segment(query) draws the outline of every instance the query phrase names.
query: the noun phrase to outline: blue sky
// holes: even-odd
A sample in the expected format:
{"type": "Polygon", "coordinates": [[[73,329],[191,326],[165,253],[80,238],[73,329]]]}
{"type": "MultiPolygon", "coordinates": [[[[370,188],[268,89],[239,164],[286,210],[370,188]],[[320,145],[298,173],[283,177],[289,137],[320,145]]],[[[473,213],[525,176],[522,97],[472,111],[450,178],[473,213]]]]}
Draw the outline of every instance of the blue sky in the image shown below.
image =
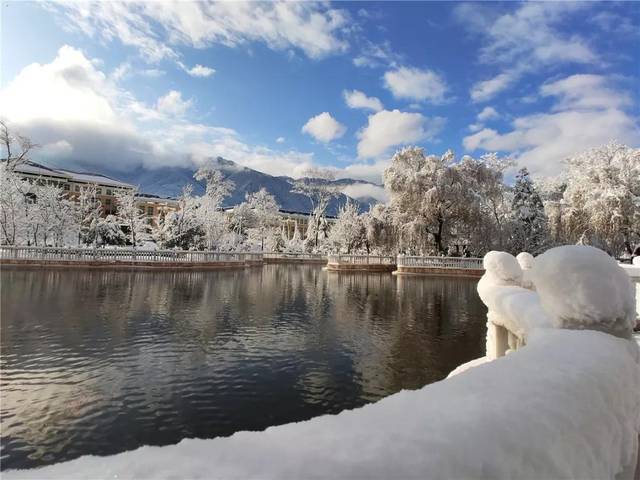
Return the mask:
{"type": "Polygon", "coordinates": [[[43,146],[33,158],[59,165],[76,165],[122,169],[171,165],[192,166],[218,155],[271,174],[299,176],[310,166],[331,166],[340,175],[378,181],[393,152],[404,145],[417,144],[438,155],[451,148],[459,155],[496,151],[512,157],[539,175],[557,175],[563,158],[579,150],[612,140],[639,146],[640,3],[417,3],[156,3],[51,3],[3,2],[2,7],[2,80],[0,92],[0,115],[43,146]]]}

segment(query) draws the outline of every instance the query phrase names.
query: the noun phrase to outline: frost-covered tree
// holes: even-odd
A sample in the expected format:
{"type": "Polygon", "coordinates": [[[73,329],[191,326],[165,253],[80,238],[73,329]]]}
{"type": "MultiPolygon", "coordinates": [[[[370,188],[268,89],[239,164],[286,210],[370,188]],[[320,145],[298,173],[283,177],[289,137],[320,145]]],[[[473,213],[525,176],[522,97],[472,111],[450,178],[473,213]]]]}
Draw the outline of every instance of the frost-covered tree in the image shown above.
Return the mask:
{"type": "Polygon", "coordinates": [[[4,154],[1,160],[9,171],[13,172],[17,166],[26,162],[29,160],[29,153],[34,149],[40,147],[27,137],[19,134],[13,134],[5,121],[0,120],[0,143],[2,143],[4,148],[4,154]]]}
{"type": "Polygon", "coordinates": [[[202,248],[204,245],[204,232],[199,214],[198,215],[199,200],[192,196],[193,187],[189,184],[184,187],[181,194],[178,198],[178,210],[170,212],[162,219],[154,230],[154,238],[162,248],[178,248],[186,250],[202,248]]]}
{"type": "Polygon", "coordinates": [[[115,193],[116,208],[116,216],[118,220],[126,229],[127,239],[135,248],[142,238],[148,231],[148,225],[146,216],[142,210],[135,205],[135,190],[120,190],[115,193]]]}
{"type": "Polygon", "coordinates": [[[365,244],[366,240],[366,230],[364,221],[358,210],[357,206],[354,202],[348,201],[340,210],[337,220],[332,226],[329,236],[329,241],[333,249],[338,252],[344,251],[348,254],[352,253],[365,244]]]}
{"type": "Polygon", "coordinates": [[[464,186],[464,193],[463,198],[466,208],[460,210],[458,220],[455,226],[457,243],[456,247],[452,250],[455,255],[462,253],[459,247],[470,249],[480,256],[492,249],[507,250],[510,227],[509,218],[511,206],[511,196],[510,189],[504,182],[504,173],[514,162],[507,158],[500,158],[494,153],[484,155],[477,159],[467,156],[462,157],[461,161],[453,166],[459,173],[461,181],[464,186]]]}
{"type": "Polygon", "coordinates": [[[193,176],[196,180],[205,182],[205,194],[200,198],[197,210],[199,219],[204,232],[206,247],[209,249],[216,249],[226,230],[226,219],[222,207],[222,202],[233,190],[234,186],[233,182],[225,178],[223,173],[210,164],[206,164],[199,168],[193,176]]]}
{"type": "Polygon", "coordinates": [[[248,208],[252,213],[249,220],[251,229],[251,235],[255,237],[259,242],[261,251],[264,250],[264,243],[267,236],[276,237],[274,230],[280,226],[279,207],[273,195],[270,194],[263,188],[257,192],[246,195],[246,204],[248,208]]]}
{"type": "Polygon", "coordinates": [[[430,250],[437,253],[444,253],[461,213],[468,207],[464,185],[461,175],[454,166],[454,154],[449,150],[443,156],[425,155],[424,149],[416,147],[407,147],[397,152],[393,157],[390,166],[384,171],[384,184],[390,198],[389,204],[394,216],[394,221],[400,230],[405,248],[418,253],[424,250],[430,250]]]}
{"type": "Polygon", "coordinates": [[[363,215],[363,221],[365,229],[365,246],[368,253],[372,252],[380,254],[397,254],[399,247],[399,231],[391,208],[383,204],[376,204],[368,212],[363,215]]]}
{"type": "Polygon", "coordinates": [[[94,183],[83,187],[76,199],[75,218],[77,226],[77,241],[78,245],[83,244],[88,245],[95,244],[98,239],[98,225],[103,215],[102,205],[97,196],[97,187],[94,183]]]}
{"type": "Polygon", "coordinates": [[[45,183],[35,182],[31,190],[33,201],[31,205],[32,215],[31,214],[32,224],[33,244],[37,246],[59,246],[64,244],[64,232],[68,230],[73,222],[74,205],[67,199],[63,198],[63,191],[59,186],[45,183]]]}
{"type": "Polygon", "coordinates": [[[32,219],[31,214],[33,210],[30,206],[33,200],[33,196],[29,192],[32,186],[15,173],[15,168],[29,160],[29,153],[38,146],[26,137],[19,134],[12,134],[6,122],[0,120],[0,141],[3,147],[3,154],[0,158],[0,243],[14,245],[27,240],[32,230],[30,223],[32,219]]]}
{"type": "Polygon", "coordinates": [[[332,198],[337,197],[340,193],[339,187],[331,183],[335,180],[335,175],[331,170],[318,168],[309,168],[304,173],[304,177],[294,182],[293,193],[299,193],[305,196],[310,200],[311,208],[306,241],[308,245],[317,248],[322,235],[326,238],[328,231],[326,217],[326,211],[332,198]]]}
{"type": "Polygon", "coordinates": [[[100,218],[97,225],[97,229],[98,242],[96,243],[111,245],[125,245],[127,241],[127,237],[122,230],[119,220],[115,215],[108,215],[104,218],[100,218]]]}
{"type": "Polygon", "coordinates": [[[2,162],[0,165],[0,240],[1,244],[15,245],[19,244],[25,238],[28,227],[28,207],[26,194],[29,190],[30,186],[27,182],[23,180],[9,168],[9,164],[2,162]]]}
{"type": "Polygon", "coordinates": [[[513,190],[512,210],[513,226],[513,250],[537,254],[547,245],[547,219],[542,199],[535,186],[526,168],[522,168],[517,175],[513,190]]]}
{"type": "Polygon", "coordinates": [[[566,228],[567,241],[589,243],[606,250],[611,254],[617,255],[623,252],[632,253],[634,244],[640,243],[640,148],[633,148],[613,142],[585,151],[566,160],[567,169],[564,178],[566,187],[562,195],[564,224],[566,228]]]}

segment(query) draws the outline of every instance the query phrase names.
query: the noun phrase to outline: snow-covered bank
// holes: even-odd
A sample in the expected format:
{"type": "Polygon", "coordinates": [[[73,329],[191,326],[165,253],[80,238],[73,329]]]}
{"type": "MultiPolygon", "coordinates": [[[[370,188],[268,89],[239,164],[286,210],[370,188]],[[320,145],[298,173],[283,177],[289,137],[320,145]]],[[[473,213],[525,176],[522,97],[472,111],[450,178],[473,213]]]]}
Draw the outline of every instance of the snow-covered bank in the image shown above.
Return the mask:
{"type": "Polygon", "coordinates": [[[640,351],[631,334],[633,292],[621,269],[602,253],[588,247],[569,247],[538,257],[531,268],[531,289],[522,288],[522,272],[516,258],[495,252],[484,260],[487,272],[478,288],[489,309],[490,318],[521,335],[523,342],[508,355],[489,362],[482,361],[458,375],[415,391],[404,391],[362,408],[268,429],[263,432],[240,432],[230,437],[207,440],[185,440],[171,447],[146,447],[109,457],[86,457],[36,470],[3,472],[4,479],[133,478],[275,478],[279,479],[320,478],[633,478],[637,460],[640,425],[640,351]],[[589,264],[599,275],[589,275],[589,264]]]}

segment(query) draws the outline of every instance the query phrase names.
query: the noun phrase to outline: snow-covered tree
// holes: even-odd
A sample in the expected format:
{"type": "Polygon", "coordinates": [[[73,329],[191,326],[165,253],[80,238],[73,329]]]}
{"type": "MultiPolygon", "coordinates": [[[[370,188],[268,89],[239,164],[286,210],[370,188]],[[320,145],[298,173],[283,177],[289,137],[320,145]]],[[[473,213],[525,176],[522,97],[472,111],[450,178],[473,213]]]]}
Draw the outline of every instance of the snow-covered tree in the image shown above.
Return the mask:
{"type": "Polygon", "coordinates": [[[452,253],[457,255],[461,253],[460,246],[470,249],[480,256],[493,249],[503,250],[508,249],[508,241],[510,229],[509,218],[511,206],[511,196],[510,189],[504,182],[504,172],[515,163],[507,158],[500,158],[494,153],[481,156],[478,160],[466,155],[454,167],[460,174],[464,189],[464,200],[466,208],[461,209],[456,229],[457,244],[452,253]]]}
{"type": "Polygon", "coordinates": [[[522,168],[517,175],[513,190],[512,210],[513,226],[513,249],[520,252],[539,253],[547,243],[547,219],[542,199],[534,185],[526,168],[522,168]]]}
{"type": "Polygon", "coordinates": [[[327,236],[328,231],[326,217],[326,210],[332,198],[337,197],[340,193],[340,188],[332,183],[336,176],[331,170],[318,168],[309,168],[304,173],[304,177],[294,182],[293,193],[299,193],[309,198],[311,205],[311,211],[307,233],[306,243],[311,245],[317,249],[321,236],[327,236]]]}
{"type": "Polygon", "coordinates": [[[615,142],[591,149],[567,159],[567,169],[564,178],[566,185],[562,197],[564,204],[564,220],[569,241],[580,241],[594,245],[616,255],[625,251],[630,254],[634,245],[640,243],[640,148],[632,148],[615,142]]]}
{"type": "Polygon", "coordinates": [[[126,229],[127,239],[135,248],[142,238],[148,231],[148,226],[146,214],[135,204],[135,190],[120,190],[115,193],[116,207],[116,216],[118,220],[126,229]]]}
{"type": "Polygon", "coordinates": [[[2,143],[4,148],[4,155],[0,161],[5,164],[8,171],[13,172],[17,166],[29,161],[29,153],[34,149],[40,147],[27,137],[19,134],[13,134],[5,121],[0,120],[0,143],[2,143]]]}
{"type": "Polygon", "coordinates": [[[26,195],[30,187],[28,183],[22,179],[9,168],[9,164],[2,162],[0,164],[0,243],[4,244],[13,245],[19,244],[25,238],[28,227],[28,208],[26,195]]]}
{"type": "Polygon", "coordinates": [[[97,225],[98,244],[117,245],[123,245],[127,242],[127,237],[122,230],[119,219],[114,215],[108,215],[104,218],[100,218],[97,225]]]}
{"type": "Polygon", "coordinates": [[[358,210],[357,206],[354,202],[348,201],[340,210],[337,220],[332,226],[329,235],[329,240],[334,250],[339,252],[343,250],[348,254],[352,253],[365,244],[366,240],[366,230],[364,221],[358,210]]]}
{"type": "Polygon", "coordinates": [[[31,217],[33,222],[37,223],[37,228],[32,229],[34,245],[51,246],[64,241],[62,237],[65,228],[71,224],[73,211],[68,200],[63,199],[63,191],[59,186],[45,183],[35,182],[31,190],[33,201],[31,208],[33,213],[31,217]]]}
{"type": "Polygon", "coordinates": [[[390,166],[384,171],[384,184],[390,198],[390,207],[394,215],[394,221],[401,231],[406,249],[419,253],[424,250],[440,253],[444,253],[457,221],[464,209],[469,207],[466,201],[464,184],[461,175],[454,166],[454,154],[449,150],[443,156],[425,155],[424,149],[416,147],[407,147],[397,152],[393,157],[390,166]]]}
{"type": "Polygon", "coordinates": [[[372,252],[380,254],[397,254],[400,248],[398,227],[394,221],[394,216],[392,210],[389,206],[382,204],[376,204],[368,212],[363,215],[363,221],[365,229],[365,246],[368,253],[372,252]]]}
{"type": "Polygon", "coordinates": [[[266,191],[263,187],[257,192],[246,195],[246,204],[248,208],[252,213],[250,220],[251,234],[259,241],[261,251],[264,250],[264,243],[267,236],[273,237],[277,236],[273,230],[280,226],[279,207],[274,197],[266,191]]]}
{"type": "Polygon", "coordinates": [[[83,244],[89,245],[97,243],[98,238],[98,225],[102,216],[102,205],[97,196],[97,187],[94,183],[83,187],[76,199],[76,203],[75,214],[77,227],[77,241],[78,245],[83,244]]]}
{"type": "Polygon", "coordinates": [[[178,198],[178,210],[169,212],[163,219],[162,218],[154,229],[153,233],[155,241],[163,248],[178,248],[186,250],[194,248],[202,248],[204,244],[204,232],[198,211],[199,201],[192,196],[193,187],[189,184],[184,187],[181,194],[178,198]]]}
{"type": "Polygon", "coordinates": [[[209,249],[216,249],[226,229],[226,219],[222,207],[223,200],[233,191],[234,185],[232,181],[225,179],[224,174],[209,163],[199,168],[193,176],[196,180],[205,182],[205,193],[199,200],[199,204],[197,210],[199,219],[205,234],[206,247],[209,249]]]}

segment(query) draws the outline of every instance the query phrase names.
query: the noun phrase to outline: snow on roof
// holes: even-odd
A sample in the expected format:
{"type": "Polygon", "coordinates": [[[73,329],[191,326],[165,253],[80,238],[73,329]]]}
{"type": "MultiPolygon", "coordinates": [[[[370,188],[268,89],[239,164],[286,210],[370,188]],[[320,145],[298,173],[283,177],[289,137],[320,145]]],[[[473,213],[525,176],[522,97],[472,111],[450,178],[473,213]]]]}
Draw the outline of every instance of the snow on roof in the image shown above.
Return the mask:
{"type": "Polygon", "coordinates": [[[163,197],[152,194],[142,193],[138,193],[134,196],[137,200],[154,202],[164,202],[170,204],[177,204],[178,200],[174,198],[170,197],[163,197]]]}
{"type": "Polygon", "coordinates": [[[135,188],[135,186],[112,178],[102,174],[87,172],[80,172],[64,169],[58,169],[58,171],[66,173],[70,178],[73,181],[84,183],[98,184],[123,188],[135,188]]]}
{"type": "Polygon", "coordinates": [[[50,168],[40,164],[33,162],[27,162],[16,166],[15,171],[26,174],[41,176],[46,176],[59,178],[64,179],[68,179],[71,177],[68,173],[50,168]]]}
{"type": "Polygon", "coordinates": [[[123,188],[135,188],[134,185],[129,184],[102,174],[87,172],[79,172],[62,168],[56,169],[31,161],[16,166],[15,171],[21,173],[30,175],[54,177],[71,181],[123,188]]]}

